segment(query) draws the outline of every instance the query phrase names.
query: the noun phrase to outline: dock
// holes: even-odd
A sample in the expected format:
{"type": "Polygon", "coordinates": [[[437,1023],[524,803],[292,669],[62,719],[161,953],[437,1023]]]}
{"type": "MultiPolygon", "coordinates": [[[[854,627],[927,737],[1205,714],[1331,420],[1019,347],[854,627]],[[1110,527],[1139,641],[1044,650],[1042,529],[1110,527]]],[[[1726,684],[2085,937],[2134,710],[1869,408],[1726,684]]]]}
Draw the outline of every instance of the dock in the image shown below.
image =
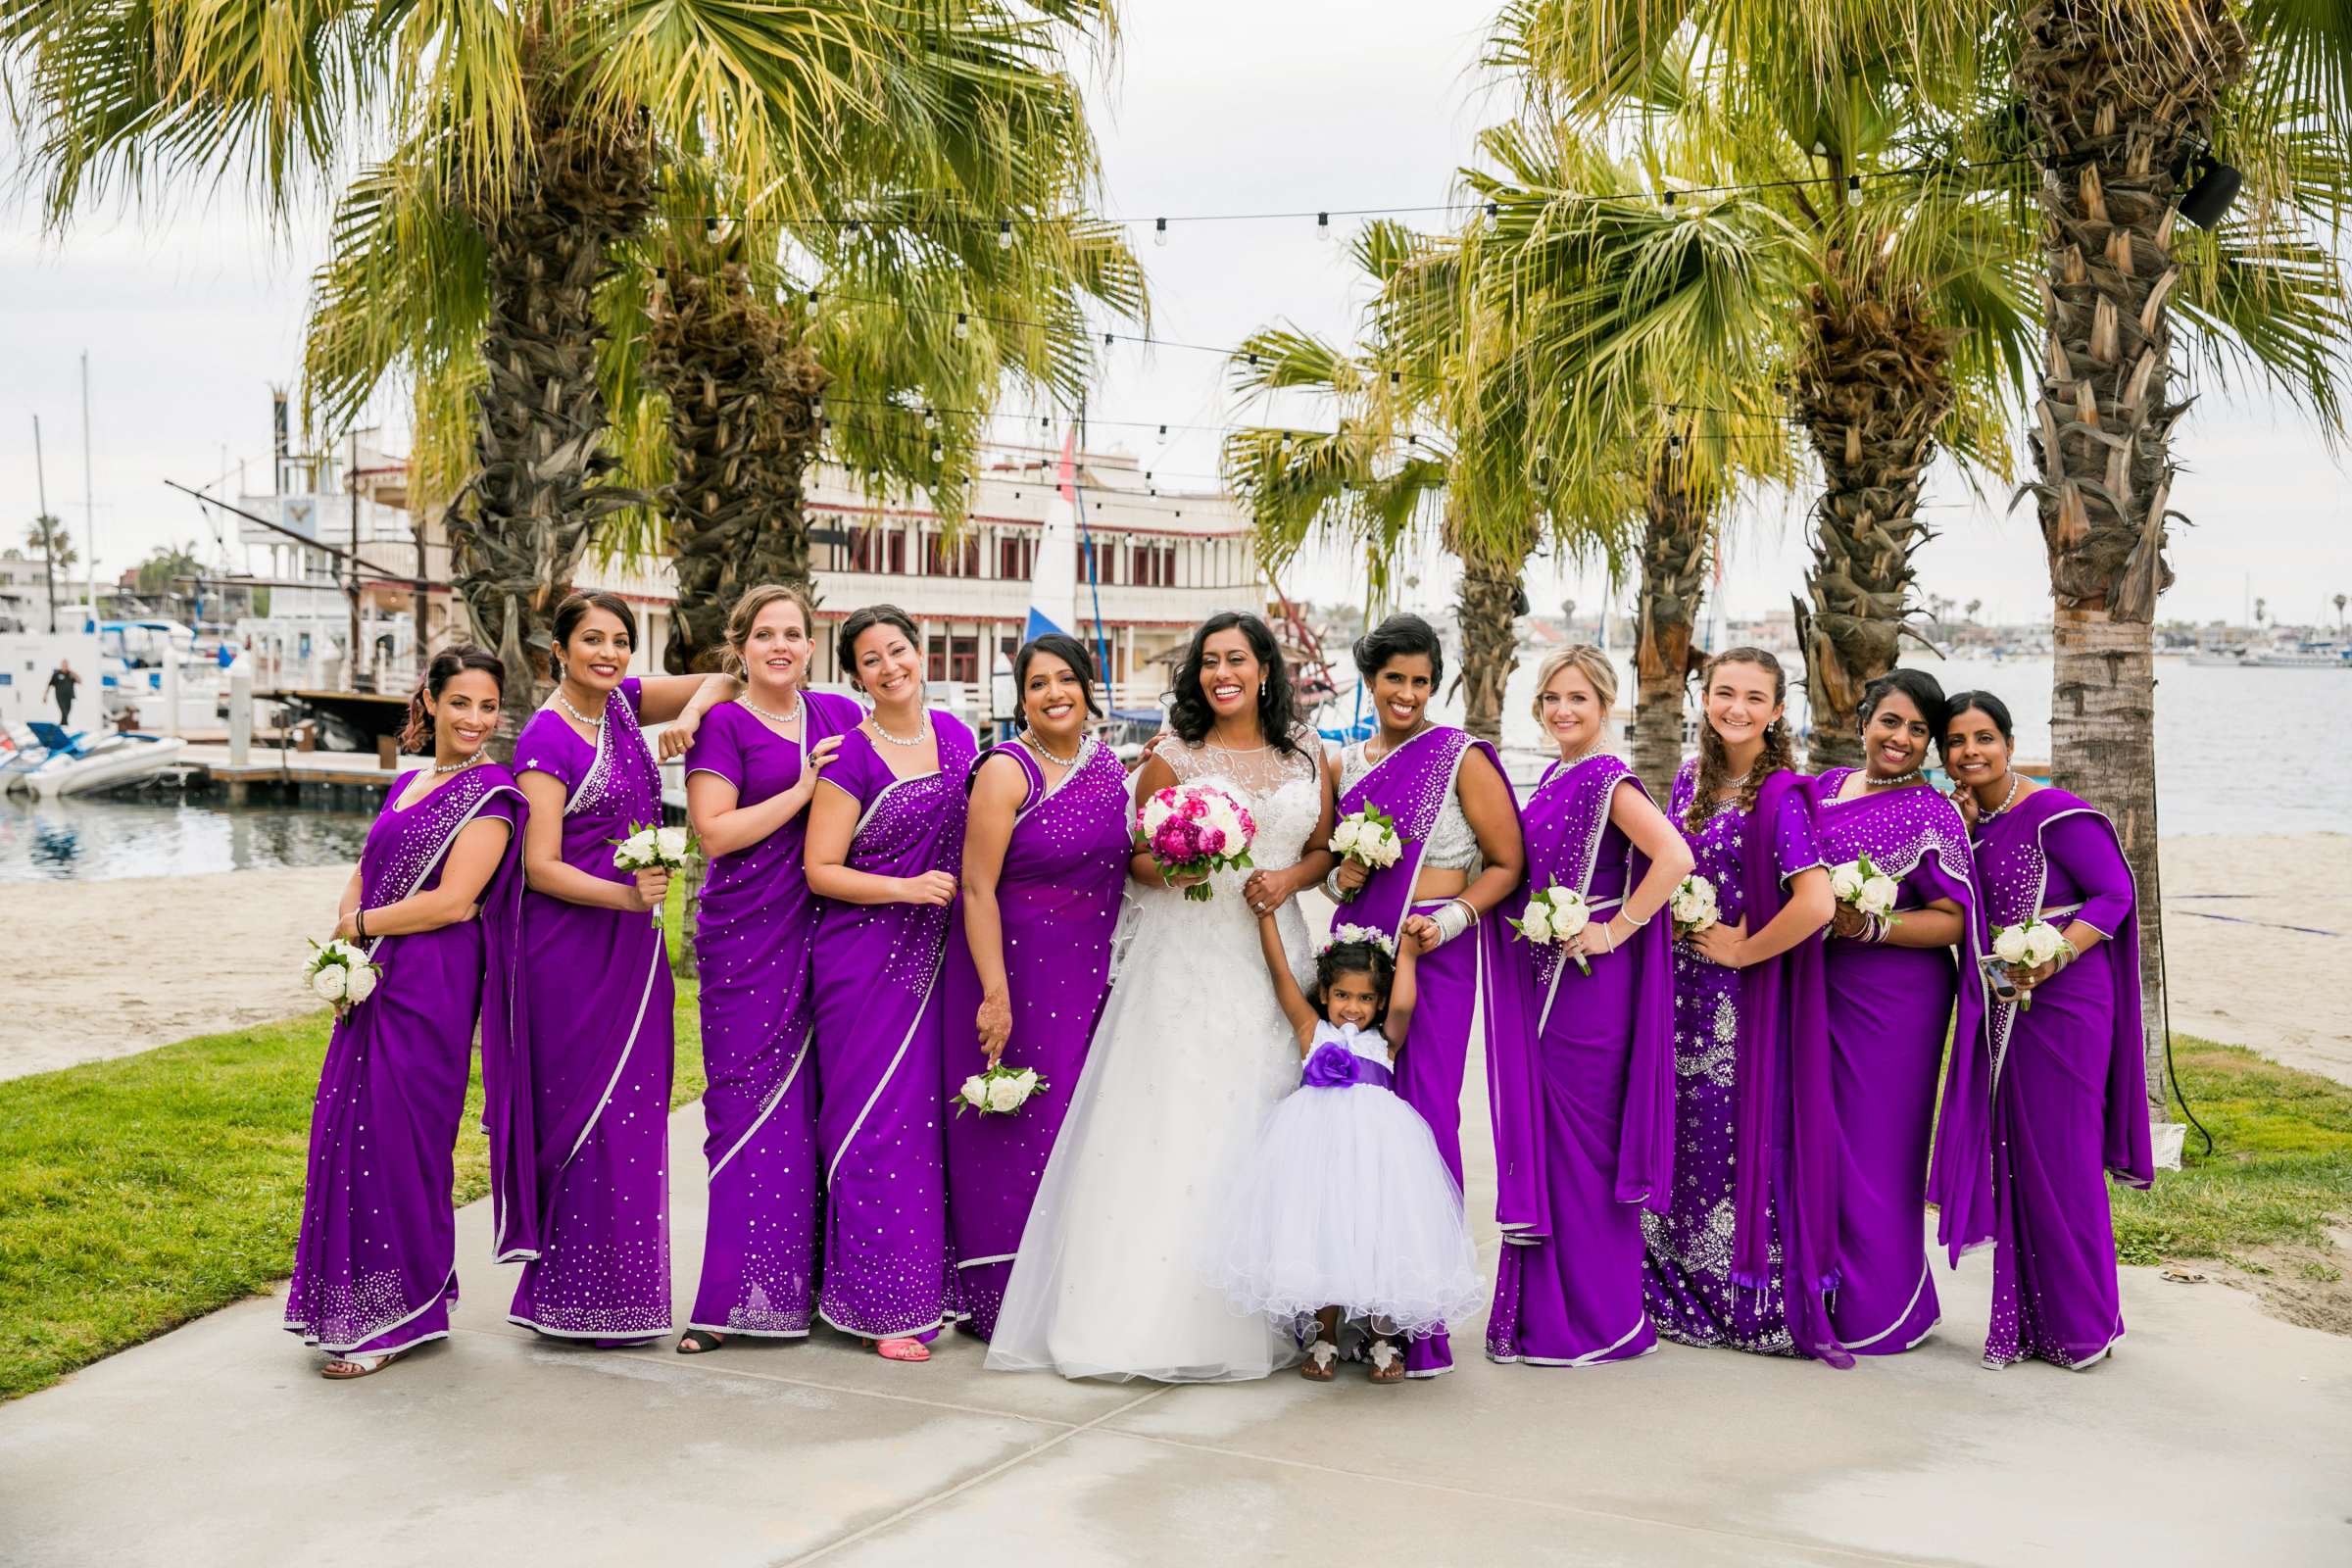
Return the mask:
{"type": "MultiPolygon", "coordinates": [[[[405,758],[406,767],[388,768],[370,754],[252,746],[243,764],[231,762],[229,746],[219,743],[192,743],[174,760],[185,782],[226,789],[230,805],[244,805],[255,790],[299,792],[307,788],[350,789],[370,791],[367,804],[372,807],[381,797],[376,793],[392,788],[414,768],[428,762],[421,757],[405,758]]],[[[662,768],[664,814],[672,822],[684,822],[686,804],[681,763],[675,760],[662,768]]]]}

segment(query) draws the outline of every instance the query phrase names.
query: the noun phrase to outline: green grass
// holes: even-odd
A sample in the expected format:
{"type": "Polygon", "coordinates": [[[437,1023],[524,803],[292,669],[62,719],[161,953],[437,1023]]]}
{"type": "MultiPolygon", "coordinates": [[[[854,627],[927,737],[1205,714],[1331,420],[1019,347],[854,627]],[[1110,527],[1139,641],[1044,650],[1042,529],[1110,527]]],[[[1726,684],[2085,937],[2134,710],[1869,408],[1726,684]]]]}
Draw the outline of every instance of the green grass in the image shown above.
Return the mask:
{"type": "MultiPolygon", "coordinates": [[[[2114,1187],[2113,1208],[2120,1256],[2126,1263],[2154,1264],[2170,1258],[2222,1258],[2241,1263],[2248,1250],[2280,1246],[2329,1249],[2328,1224],[2352,1222],[2352,1089],[2324,1077],[2272,1063],[2246,1050],[2177,1036],[2176,1064],[2195,1112],[2217,1140],[2214,1154],[2202,1155],[2202,1141],[2191,1127],[2182,1171],[2159,1173],[2156,1186],[2145,1192],[2114,1187]]],[[[2303,1277],[2318,1280],[2334,1264],[2302,1264],[2303,1277]]]]}
{"type": "MultiPolygon", "coordinates": [[[[0,1083],[0,1400],[30,1394],[84,1365],[270,1287],[289,1275],[313,1102],[330,1019],[321,1012],[279,1024],[189,1040],[131,1056],[0,1083]]],[[[487,1150],[479,1129],[480,1085],[475,1074],[457,1152],[456,1200],[466,1202],[487,1191],[487,1150]]],[[[678,1054],[673,1104],[693,1100],[703,1088],[696,991],[681,984],[676,1014],[678,1054]]]]}

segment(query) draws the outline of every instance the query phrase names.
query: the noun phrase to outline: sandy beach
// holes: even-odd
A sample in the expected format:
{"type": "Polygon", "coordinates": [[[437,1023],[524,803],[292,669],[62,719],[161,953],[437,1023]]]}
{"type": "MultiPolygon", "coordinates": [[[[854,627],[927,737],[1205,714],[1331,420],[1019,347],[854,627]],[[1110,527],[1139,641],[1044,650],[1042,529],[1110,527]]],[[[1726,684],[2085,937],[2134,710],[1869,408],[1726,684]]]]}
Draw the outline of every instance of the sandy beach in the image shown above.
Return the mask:
{"type": "MultiPolygon", "coordinates": [[[[13,961],[0,1027],[0,1079],[127,1054],[183,1038],[291,1016],[306,1010],[296,976],[309,940],[328,934],[342,868],[237,871],[192,877],[15,885],[0,893],[0,927],[13,961]]],[[[2259,1050],[2278,1060],[2352,1083],[2352,990],[2339,982],[2352,951],[2352,835],[2168,839],[2164,873],[2175,1029],[2259,1050]]]]}

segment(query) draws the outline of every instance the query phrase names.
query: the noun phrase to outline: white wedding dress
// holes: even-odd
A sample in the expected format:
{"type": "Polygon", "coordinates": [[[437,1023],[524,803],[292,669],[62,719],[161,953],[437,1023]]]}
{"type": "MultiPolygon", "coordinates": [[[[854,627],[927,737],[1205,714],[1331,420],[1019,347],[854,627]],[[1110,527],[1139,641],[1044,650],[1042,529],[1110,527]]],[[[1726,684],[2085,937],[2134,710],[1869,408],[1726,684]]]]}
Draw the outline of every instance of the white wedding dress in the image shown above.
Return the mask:
{"type": "MultiPolygon", "coordinates": [[[[1174,890],[1130,887],[1137,906],[1102,1016],[1025,1229],[985,1362],[993,1370],[1054,1370],[1067,1377],[1200,1382],[1256,1379],[1298,1358],[1294,1340],[1264,1317],[1237,1312],[1207,1276],[1217,1203],[1230,1174],[1247,1156],[1269,1110],[1298,1085],[1300,1057],[1266,972],[1254,917],[1241,892],[1248,872],[1216,873],[1211,901],[1196,903],[1174,890]]],[[[1238,797],[1256,820],[1251,858],[1260,870],[1296,864],[1320,818],[1324,782],[1319,740],[1300,730],[1301,755],[1163,744],[1159,752],[1182,783],[1217,783],[1238,797]]],[[[1276,917],[1294,969],[1306,979],[1307,938],[1296,899],[1276,917]]]]}

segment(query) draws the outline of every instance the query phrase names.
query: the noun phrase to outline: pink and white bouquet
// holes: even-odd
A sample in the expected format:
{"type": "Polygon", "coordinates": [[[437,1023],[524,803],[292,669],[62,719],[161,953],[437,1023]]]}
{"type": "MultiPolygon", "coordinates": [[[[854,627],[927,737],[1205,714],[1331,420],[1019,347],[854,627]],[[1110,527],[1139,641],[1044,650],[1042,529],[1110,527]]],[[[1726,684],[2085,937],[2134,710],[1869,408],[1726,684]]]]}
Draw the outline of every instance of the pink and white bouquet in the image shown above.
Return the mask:
{"type": "Polygon", "coordinates": [[[1328,842],[1329,849],[1346,859],[1356,861],[1371,869],[1383,869],[1394,864],[1400,858],[1404,843],[1392,816],[1376,805],[1368,805],[1336,820],[1328,842]]]}
{"type": "Polygon", "coordinates": [[[313,941],[314,956],[307,962],[303,979],[314,995],[332,1004],[338,1017],[372,994],[380,977],[380,966],[370,963],[360,946],[338,937],[322,945],[313,941]]]}
{"type": "Polygon", "coordinates": [[[982,1114],[1011,1114],[1022,1108],[1031,1098],[1046,1091],[1050,1087],[1034,1069],[1016,1068],[1000,1063],[996,1066],[966,1078],[954,1098],[958,1117],[967,1108],[982,1114]]]}
{"type": "MultiPolygon", "coordinates": [[[[2070,946],[2061,928],[2051,922],[2036,920],[1994,928],[1990,934],[1993,956],[2014,969],[2033,969],[2053,961],[2070,946]]],[[[2031,1008],[2032,991],[2021,991],[2018,1001],[2020,1007],[2031,1008]]]]}
{"type": "Polygon", "coordinates": [[[1668,909],[1674,924],[1674,933],[1677,940],[1689,938],[1720,922],[1720,910],[1717,891],[1710,879],[1693,874],[1686,877],[1669,898],[1668,909]]]}
{"type": "MultiPolygon", "coordinates": [[[[1251,867],[1249,851],[1257,827],[1248,809],[1225,791],[1212,785],[1177,785],[1157,792],[1142,805],[1139,814],[1139,847],[1153,856],[1164,876],[1202,875],[1219,870],[1251,867]]],[[[1203,880],[1184,888],[1187,900],[1207,901],[1213,896],[1209,885],[1203,880]]]]}
{"type": "MultiPolygon", "coordinates": [[[[1555,882],[1546,890],[1530,898],[1521,917],[1507,922],[1533,945],[1562,944],[1584,931],[1591,922],[1591,909],[1582,893],[1555,882]]],[[[1589,962],[1580,954],[1571,956],[1581,971],[1587,975],[1591,973],[1589,962]]]]}

